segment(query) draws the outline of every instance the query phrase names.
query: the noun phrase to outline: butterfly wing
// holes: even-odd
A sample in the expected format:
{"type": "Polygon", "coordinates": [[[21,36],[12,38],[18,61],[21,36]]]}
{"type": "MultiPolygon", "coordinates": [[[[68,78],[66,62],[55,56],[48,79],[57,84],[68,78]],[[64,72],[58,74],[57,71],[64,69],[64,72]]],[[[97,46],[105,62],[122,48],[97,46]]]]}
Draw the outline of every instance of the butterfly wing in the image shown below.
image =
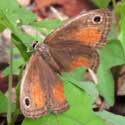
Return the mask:
{"type": "Polygon", "coordinates": [[[51,75],[52,79],[47,79],[50,80],[48,86],[49,84],[49,98],[48,103],[50,111],[56,114],[59,113],[63,112],[69,108],[69,106],[67,102],[66,97],[64,94],[64,87],[63,83],[59,78],[55,72],[51,72],[53,73],[51,75]]]}
{"type": "MultiPolygon", "coordinates": [[[[46,115],[48,113],[48,109],[50,106],[50,100],[56,99],[57,96],[58,97],[58,94],[59,93],[53,94],[54,93],[51,89],[55,87],[56,85],[56,83],[60,83],[61,88],[63,88],[63,85],[56,75],[48,65],[39,54],[38,52],[34,54],[33,54],[29,61],[24,74],[21,85],[20,98],[20,104],[21,110],[23,113],[25,117],[32,118],[38,118],[38,117],[46,115]],[[51,95],[55,95],[53,97],[53,99],[51,99],[51,95]],[[51,88],[49,84],[53,84],[51,88]]],[[[59,92],[62,96],[62,101],[60,102],[59,103],[59,109],[57,110],[63,109],[63,111],[65,110],[68,105],[66,101],[66,99],[64,95],[64,91],[59,92]],[[63,106],[64,104],[65,106],[65,107],[63,106]],[[62,106],[64,107],[61,107],[62,106]]],[[[55,90],[56,92],[56,87],[55,90]]],[[[57,99],[58,102],[58,99],[57,97],[57,99]]]]}
{"type": "Polygon", "coordinates": [[[79,67],[84,66],[88,68],[90,68],[95,71],[96,71],[97,68],[99,63],[99,56],[96,50],[91,47],[83,45],[82,43],[75,41],[59,41],[61,42],[56,41],[53,45],[49,46],[50,48],[50,52],[52,56],[56,62],[59,66],[60,67],[60,71],[71,71],[79,67]]]}
{"type": "Polygon", "coordinates": [[[57,40],[58,42],[62,41],[74,41],[72,40],[82,43],[84,45],[90,46],[93,47],[101,47],[105,44],[106,40],[106,38],[110,29],[110,28],[112,21],[112,16],[111,12],[107,9],[96,9],[98,10],[93,10],[86,13],[80,15],[72,19],[61,27],[56,30],[52,33],[45,39],[45,43],[51,45],[49,44],[54,44],[57,40]]]}
{"type": "Polygon", "coordinates": [[[44,62],[42,62],[40,56],[39,58],[38,54],[33,54],[33,55],[30,59],[27,66],[22,79],[20,94],[20,104],[21,110],[23,113],[25,117],[33,118],[42,116],[47,114],[47,100],[46,87],[45,82],[43,78],[44,76],[42,75],[45,75],[43,71],[43,66],[45,70],[46,70],[46,66],[44,67],[44,62]]]}

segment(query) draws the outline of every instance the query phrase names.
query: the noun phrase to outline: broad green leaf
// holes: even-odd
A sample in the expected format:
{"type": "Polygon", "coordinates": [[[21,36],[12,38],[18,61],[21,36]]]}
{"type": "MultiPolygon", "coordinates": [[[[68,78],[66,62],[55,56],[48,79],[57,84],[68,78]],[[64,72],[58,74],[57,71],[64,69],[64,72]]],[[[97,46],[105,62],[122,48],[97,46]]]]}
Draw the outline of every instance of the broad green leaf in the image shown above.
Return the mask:
{"type": "Polygon", "coordinates": [[[25,60],[28,60],[29,54],[28,56],[26,45],[22,42],[25,42],[29,40],[30,41],[32,41],[32,38],[28,36],[22,32],[21,31],[16,25],[17,24],[15,24],[9,20],[9,19],[3,11],[4,10],[0,10],[0,20],[1,18],[0,24],[4,25],[5,27],[11,29],[12,33],[12,40],[13,42],[19,50],[21,54],[25,60]]]}
{"type": "Polygon", "coordinates": [[[73,71],[69,73],[70,72],[66,73],[64,73],[66,72],[62,73],[62,78],[65,79],[71,80],[69,79],[73,80],[72,79],[79,81],[83,80],[85,72],[86,72],[86,68],[82,67],[78,68],[73,71]]]}
{"type": "Polygon", "coordinates": [[[107,41],[114,41],[112,40],[117,41],[118,41],[117,38],[118,40],[117,32],[116,34],[116,29],[115,25],[112,25],[111,30],[108,35],[107,41]]]}
{"type": "Polygon", "coordinates": [[[7,112],[8,102],[8,100],[6,96],[0,91],[0,101],[1,99],[0,106],[0,113],[4,113],[7,112]]]}
{"type": "Polygon", "coordinates": [[[62,21],[55,19],[50,19],[52,20],[48,19],[50,20],[46,19],[38,22],[33,22],[31,25],[41,32],[47,35],[51,33],[54,29],[62,25],[64,23],[62,21]]]}
{"type": "Polygon", "coordinates": [[[85,72],[86,72],[86,69],[84,67],[80,67],[82,68],[79,68],[74,71],[70,73],[64,73],[61,78],[63,79],[61,80],[67,81],[71,83],[77,87],[78,87],[86,92],[91,98],[92,103],[94,103],[96,100],[99,94],[97,88],[95,84],[90,81],[83,81],[85,72]]]}
{"type": "Polygon", "coordinates": [[[11,0],[11,3],[10,0],[1,0],[0,3],[0,26],[3,30],[3,28],[8,28],[12,31],[13,35],[13,42],[20,51],[21,54],[25,60],[28,60],[29,56],[27,52],[25,51],[27,51],[26,44],[30,42],[30,44],[33,40],[34,39],[30,36],[29,36],[23,32],[21,31],[20,26],[23,24],[27,24],[32,22],[35,21],[35,17],[36,18],[33,13],[29,11],[24,8],[20,7],[16,2],[16,0],[11,0]]]}
{"type": "Polygon", "coordinates": [[[124,58],[125,58],[123,49],[120,42],[117,40],[114,40],[110,41],[102,50],[101,48],[100,59],[100,65],[98,71],[98,76],[99,82],[98,87],[99,91],[101,94],[106,100],[109,105],[113,105],[114,101],[114,82],[110,69],[111,68],[118,65],[125,64],[124,58]]]}
{"type": "Polygon", "coordinates": [[[3,27],[4,25],[4,28],[9,28],[16,37],[17,35],[18,39],[19,39],[25,43],[28,41],[32,41],[34,39],[32,37],[28,35],[23,32],[22,32],[17,23],[11,20],[9,16],[11,15],[7,13],[9,12],[3,11],[5,10],[0,9],[0,23],[3,27]]]}
{"type": "Polygon", "coordinates": [[[105,46],[102,50],[101,48],[100,58],[101,62],[100,61],[101,65],[105,68],[103,69],[109,69],[113,67],[118,65],[125,64],[125,59],[124,61],[125,56],[123,48],[119,40],[110,40],[106,46],[106,48],[105,46]]]}
{"type": "Polygon", "coordinates": [[[10,9],[8,8],[13,9],[17,9],[18,7],[18,6],[15,0],[10,0],[12,1],[8,0],[1,0],[0,3],[0,8],[5,9],[10,9]]]}
{"type": "Polygon", "coordinates": [[[102,112],[97,112],[96,114],[101,117],[108,122],[113,124],[111,124],[109,124],[107,125],[111,125],[114,124],[112,125],[125,125],[125,117],[123,116],[118,115],[110,113],[111,112],[104,111],[102,112]]]}
{"type": "Polygon", "coordinates": [[[23,23],[27,24],[33,22],[36,18],[36,16],[30,11],[22,7],[17,4],[16,0],[0,0],[0,7],[6,14],[6,15],[9,19],[11,21],[15,23],[17,23],[17,20],[20,20],[22,24],[23,23]]]}
{"type": "MultiPolygon", "coordinates": [[[[24,65],[25,63],[23,59],[24,58],[18,58],[20,59],[16,58],[18,59],[13,59],[13,74],[15,75],[19,75],[21,68],[20,70],[20,66],[24,65]]],[[[5,68],[3,72],[4,76],[5,76],[9,75],[10,71],[10,67],[8,66],[9,67],[5,68]]]]}
{"type": "Polygon", "coordinates": [[[5,29],[4,25],[0,23],[0,32],[1,32],[5,29]]]}
{"type": "Polygon", "coordinates": [[[23,125],[35,125],[33,124],[42,125],[67,125],[65,124],[72,125],[101,125],[105,125],[105,121],[104,121],[100,118],[95,115],[92,111],[92,105],[90,96],[87,95],[87,94],[76,87],[68,82],[66,82],[65,85],[65,91],[68,101],[70,105],[70,106],[69,110],[63,113],[56,115],[52,115],[52,114],[38,119],[32,120],[34,119],[25,119],[22,124],[23,125]]]}
{"type": "Polygon", "coordinates": [[[88,94],[91,98],[92,103],[95,103],[99,95],[98,89],[97,88],[95,84],[90,81],[85,81],[77,82],[77,81],[73,83],[72,81],[71,81],[73,84],[82,89],[88,94]],[[76,83],[77,83],[77,84],[76,85],[76,83]]]}
{"type": "Polygon", "coordinates": [[[43,28],[50,29],[54,29],[62,25],[64,23],[62,21],[55,19],[48,19],[50,20],[46,19],[38,22],[34,22],[30,25],[32,25],[38,28],[42,29],[43,28]]]}
{"type": "MultiPolygon", "coordinates": [[[[8,99],[0,90],[0,101],[1,99],[0,104],[0,113],[6,113],[8,110],[8,99]]],[[[12,110],[10,111],[14,112],[15,108],[15,104],[12,103],[12,110]]],[[[3,84],[4,84],[4,83],[3,82],[3,84]]]]}
{"type": "Polygon", "coordinates": [[[97,86],[100,94],[104,97],[106,101],[109,105],[113,105],[114,103],[114,80],[110,70],[106,70],[101,66],[100,65],[98,72],[98,85],[97,86]]]}
{"type": "MultiPolygon", "coordinates": [[[[19,7],[16,11],[15,9],[15,13],[13,13],[13,21],[15,18],[16,22],[19,21],[19,25],[24,24],[29,24],[35,21],[36,19],[36,18],[35,14],[30,11],[29,10],[22,7],[19,7]]],[[[12,18],[11,15],[10,18],[12,18]]],[[[17,22],[17,24],[18,24],[18,23],[17,22]]]]}

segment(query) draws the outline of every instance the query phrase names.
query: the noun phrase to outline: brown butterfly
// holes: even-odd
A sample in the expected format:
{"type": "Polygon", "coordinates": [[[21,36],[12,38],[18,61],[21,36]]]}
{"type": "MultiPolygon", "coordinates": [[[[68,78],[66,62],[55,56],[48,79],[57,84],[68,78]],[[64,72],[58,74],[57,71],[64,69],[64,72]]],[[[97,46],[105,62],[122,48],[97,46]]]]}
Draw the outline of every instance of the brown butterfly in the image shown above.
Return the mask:
{"type": "Polygon", "coordinates": [[[43,44],[36,44],[35,46],[36,50],[33,54],[28,63],[22,79],[20,95],[20,104],[21,110],[25,117],[32,118],[37,118],[46,115],[50,111],[54,113],[59,113],[63,112],[69,108],[64,92],[63,82],[59,78],[58,74],[61,74],[62,71],[71,71],[78,67],[85,66],[92,69],[92,70],[96,70],[98,66],[99,62],[99,56],[97,52],[97,49],[104,46],[106,42],[106,38],[110,29],[112,20],[112,16],[111,12],[107,9],[97,9],[77,16],[66,23],[61,27],[57,29],[46,38],[43,44]]]}

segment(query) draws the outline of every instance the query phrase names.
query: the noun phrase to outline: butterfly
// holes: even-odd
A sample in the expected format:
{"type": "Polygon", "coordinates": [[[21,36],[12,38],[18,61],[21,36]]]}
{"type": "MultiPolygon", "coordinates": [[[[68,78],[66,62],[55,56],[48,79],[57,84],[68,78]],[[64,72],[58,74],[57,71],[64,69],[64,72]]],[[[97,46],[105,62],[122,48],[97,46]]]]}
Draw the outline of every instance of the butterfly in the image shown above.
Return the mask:
{"type": "Polygon", "coordinates": [[[32,118],[36,118],[47,115],[50,111],[55,114],[60,113],[66,111],[69,107],[66,96],[65,97],[63,82],[59,79],[59,74],[64,71],[69,72],[79,67],[84,66],[93,70],[96,71],[99,64],[99,60],[98,49],[102,47],[106,44],[106,39],[111,27],[112,21],[112,12],[107,9],[97,9],[79,15],[73,18],[57,29],[49,35],[47,37],[42,44],[35,44],[34,47],[36,51],[31,56],[27,65],[21,82],[20,99],[20,106],[21,110],[25,117],[32,118]]]}

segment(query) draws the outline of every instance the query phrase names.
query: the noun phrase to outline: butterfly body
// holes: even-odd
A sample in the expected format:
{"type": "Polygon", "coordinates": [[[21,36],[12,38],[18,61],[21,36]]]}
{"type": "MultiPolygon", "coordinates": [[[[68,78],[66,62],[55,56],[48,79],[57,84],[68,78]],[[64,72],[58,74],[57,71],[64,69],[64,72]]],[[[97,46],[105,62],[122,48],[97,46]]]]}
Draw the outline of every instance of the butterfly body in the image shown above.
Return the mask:
{"type": "Polygon", "coordinates": [[[99,64],[99,56],[97,50],[98,48],[103,47],[106,42],[106,38],[110,29],[112,17],[110,11],[106,9],[97,9],[78,16],[72,19],[61,27],[57,29],[52,33],[45,39],[44,44],[36,44],[35,49],[36,47],[36,51],[30,58],[22,79],[20,95],[20,104],[21,110],[25,117],[32,118],[37,118],[46,115],[50,112],[59,113],[63,112],[69,108],[68,103],[64,94],[64,88],[63,83],[60,79],[58,75],[63,71],[72,71],[77,68],[83,66],[87,66],[85,67],[90,68],[95,71],[99,64]]]}

